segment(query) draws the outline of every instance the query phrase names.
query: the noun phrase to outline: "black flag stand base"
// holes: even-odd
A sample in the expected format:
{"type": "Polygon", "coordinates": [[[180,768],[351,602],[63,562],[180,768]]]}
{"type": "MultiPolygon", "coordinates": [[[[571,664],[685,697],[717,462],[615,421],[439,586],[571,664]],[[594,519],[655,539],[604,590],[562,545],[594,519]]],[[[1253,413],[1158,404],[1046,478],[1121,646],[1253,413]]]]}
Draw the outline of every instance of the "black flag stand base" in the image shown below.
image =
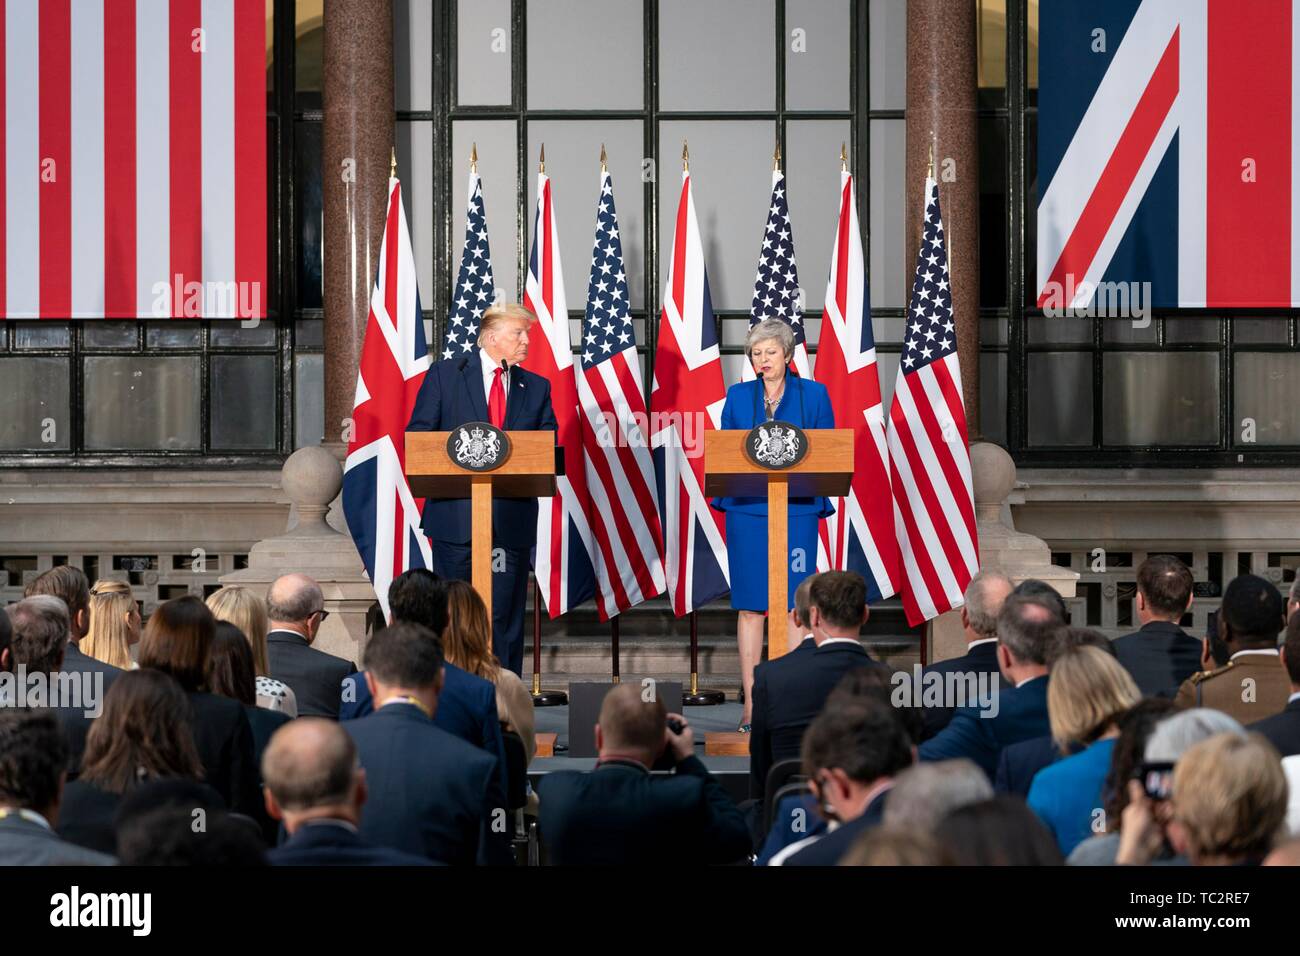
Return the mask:
{"type": "Polygon", "coordinates": [[[694,610],[690,614],[690,680],[689,689],[684,691],[682,697],[683,706],[711,706],[723,704],[727,697],[723,691],[698,688],[698,639],[697,616],[694,610]]]}
{"type": "Polygon", "coordinates": [[[568,704],[568,695],[564,691],[554,690],[543,690],[541,684],[541,604],[540,587],[534,578],[533,649],[533,671],[531,695],[535,707],[564,706],[568,704]]]}

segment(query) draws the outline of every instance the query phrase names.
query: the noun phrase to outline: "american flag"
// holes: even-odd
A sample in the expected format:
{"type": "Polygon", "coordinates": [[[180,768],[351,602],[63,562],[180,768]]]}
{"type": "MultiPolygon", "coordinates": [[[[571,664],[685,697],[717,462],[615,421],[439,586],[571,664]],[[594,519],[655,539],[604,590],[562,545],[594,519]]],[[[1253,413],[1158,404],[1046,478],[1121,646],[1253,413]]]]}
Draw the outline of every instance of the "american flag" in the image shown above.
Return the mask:
{"type": "Polygon", "coordinates": [[[413,498],[404,471],[405,433],[419,389],[430,365],[417,286],[416,272],[399,181],[391,178],[385,228],[357,380],[352,433],[345,465],[342,499],[347,524],[387,618],[389,583],[409,568],[431,566],[431,547],[420,526],[423,499],[413,498]]]}
{"type": "MultiPolygon", "coordinates": [[[[766,319],[776,318],[789,324],[794,335],[795,349],[790,365],[803,378],[810,378],[809,362],[802,316],[802,292],[799,284],[784,173],[776,168],[773,172],[772,192],[759,260],[751,309],[750,328],[766,319]]],[[[747,381],[756,378],[752,364],[746,360],[742,365],[742,379],[747,381]]]]}
{"type": "Polygon", "coordinates": [[[539,499],[537,535],[533,566],[549,615],[554,618],[594,596],[596,590],[591,527],[588,522],[589,498],[583,459],[583,437],[577,387],[550,178],[543,172],[538,175],[536,217],[523,302],[539,319],[530,330],[528,358],[522,365],[550,381],[552,406],[557,423],[556,445],[564,449],[565,474],[557,478],[557,489],[553,497],[539,499]]]}
{"type": "Polygon", "coordinates": [[[664,591],[663,546],[656,491],[654,465],[647,440],[647,415],[635,333],[629,313],[629,300],[611,176],[602,169],[581,355],[582,374],[577,379],[581,404],[587,485],[590,491],[590,523],[596,541],[597,605],[602,621],[664,591]]]}
{"type": "Polygon", "coordinates": [[[946,250],[936,180],[927,175],[925,216],[909,310],[907,330],[891,407],[888,433],[898,537],[904,572],[901,591],[908,624],[914,626],[961,605],[965,588],[979,567],[970,460],[946,250]]]}
{"type": "Polygon", "coordinates": [[[848,497],[831,499],[836,511],[821,523],[818,567],[857,571],[867,580],[869,601],[891,596],[897,591],[900,575],[884,417],[853,176],[846,170],[841,173],[838,222],[826,292],[816,364],[816,379],[828,388],[838,426],[854,428],[854,472],[848,497]]]}
{"type": "Polygon", "coordinates": [[[446,331],[442,357],[448,359],[469,352],[477,346],[480,319],[484,311],[495,302],[495,293],[484,207],[481,179],[472,163],[469,178],[465,238],[446,331]]]}
{"type": "Polygon", "coordinates": [[[266,57],[264,0],[92,0],[3,0],[0,4],[0,167],[5,178],[0,203],[0,317],[20,318],[264,317],[267,313],[266,57]]]}
{"type": "Polygon", "coordinates": [[[703,431],[719,427],[725,395],[716,320],[712,309],[699,226],[692,198],[690,173],[684,171],[659,327],[651,397],[651,439],[665,540],[665,576],[675,614],[682,616],[729,591],[729,579],[723,515],[710,508],[704,493],[703,431]]]}

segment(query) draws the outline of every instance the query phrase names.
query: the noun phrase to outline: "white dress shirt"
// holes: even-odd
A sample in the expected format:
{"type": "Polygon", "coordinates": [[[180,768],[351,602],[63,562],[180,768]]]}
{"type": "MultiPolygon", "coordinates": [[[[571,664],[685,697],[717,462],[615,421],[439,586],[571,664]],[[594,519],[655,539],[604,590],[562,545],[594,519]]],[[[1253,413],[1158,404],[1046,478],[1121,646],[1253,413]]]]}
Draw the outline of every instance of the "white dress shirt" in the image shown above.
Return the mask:
{"type": "MultiPolygon", "coordinates": [[[[500,363],[494,361],[485,349],[480,349],[480,355],[485,391],[485,399],[490,405],[492,384],[494,380],[496,370],[500,368],[500,363]]],[[[510,383],[510,371],[509,368],[502,376],[503,395],[508,399],[508,390],[510,383]]]]}

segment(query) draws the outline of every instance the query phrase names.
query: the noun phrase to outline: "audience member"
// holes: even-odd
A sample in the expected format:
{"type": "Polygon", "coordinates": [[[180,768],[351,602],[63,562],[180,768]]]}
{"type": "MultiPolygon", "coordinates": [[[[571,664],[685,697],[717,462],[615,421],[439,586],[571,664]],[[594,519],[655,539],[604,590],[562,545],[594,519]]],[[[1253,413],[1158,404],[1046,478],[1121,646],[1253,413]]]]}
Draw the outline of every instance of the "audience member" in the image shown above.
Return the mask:
{"type": "MultiPolygon", "coordinates": [[[[966,587],[963,606],[960,613],[967,650],[964,655],[932,664],[923,669],[923,679],[930,674],[989,675],[988,680],[1000,682],[997,648],[997,619],[1004,601],[1013,588],[1011,580],[1000,571],[985,568],[975,575],[966,587]]],[[[955,711],[955,702],[945,701],[944,705],[924,708],[924,739],[931,739],[948,725],[955,711]]]]}
{"type": "Polygon", "coordinates": [[[1217,635],[1210,635],[1205,642],[1202,654],[1203,671],[1194,674],[1181,684],[1176,700],[1182,707],[1209,707],[1221,710],[1245,725],[1284,711],[1290,695],[1290,683],[1278,660],[1278,633],[1287,624],[1283,617],[1284,602],[1276,587],[1262,577],[1248,574],[1235,578],[1225,589],[1218,617],[1217,635]],[[1216,641],[1228,659],[1214,668],[1216,641]]]}
{"type": "Polygon", "coordinates": [[[1296,574],[1288,591],[1286,612],[1286,616],[1288,620],[1298,611],[1300,611],[1300,574],[1296,574]]]}
{"type": "Polygon", "coordinates": [[[1285,633],[1284,644],[1279,653],[1281,667],[1285,670],[1290,690],[1290,695],[1284,709],[1280,712],[1249,725],[1247,729],[1260,733],[1275,747],[1283,758],[1300,754],[1300,613],[1293,613],[1289,618],[1285,633]]]}
{"type": "Polygon", "coordinates": [[[114,857],[77,846],[60,838],[53,830],[58,822],[64,784],[67,753],[62,732],[54,714],[38,709],[0,707],[0,866],[32,866],[65,865],[89,866],[114,865],[114,857]]]}
{"type": "Polygon", "coordinates": [[[1082,646],[1063,653],[1053,666],[1048,689],[1048,710],[1053,740],[1063,752],[1071,745],[1083,745],[1083,750],[1037,772],[1026,799],[1029,806],[1051,830],[1063,855],[1067,855],[1093,832],[1094,825],[1104,825],[1103,786],[1119,732],[1117,720],[1142,698],[1130,674],[1110,655],[1095,647],[1082,646]]]}
{"type": "Polygon", "coordinates": [[[236,625],[228,621],[218,620],[215,625],[208,667],[208,686],[212,693],[235,700],[242,704],[252,732],[254,765],[259,768],[262,755],[273,733],[292,719],[286,712],[259,707],[253,657],[249,641],[236,625]]]}
{"type": "Polygon", "coordinates": [[[682,716],[667,713],[661,699],[645,700],[638,684],[619,684],[605,696],[595,730],[599,758],[592,772],[561,771],[547,774],[540,781],[540,832],[552,864],[672,866],[733,863],[743,860],[750,852],[750,838],[742,813],[694,753],[694,732],[682,716]],[[676,771],[669,775],[652,775],[649,771],[666,748],[671,752],[676,771]]]}
{"type": "Polygon", "coordinates": [[[858,639],[860,628],[867,619],[866,584],[861,575],[846,571],[830,571],[818,574],[810,586],[809,620],[817,647],[810,652],[784,655],[756,666],[753,685],[752,728],[750,742],[750,796],[762,800],[769,770],[775,762],[798,758],[804,732],[822,710],[828,695],[847,671],[860,667],[884,667],[872,659],[858,639]]]}
{"type": "Polygon", "coordinates": [[[977,765],[965,758],[948,761],[917,764],[900,773],[886,797],[882,821],[886,828],[909,827],[931,834],[943,818],[960,807],[990,799],[995,795],[987,777],[977,765]]]}
{"type": "Polygon", "coordinates": [[[100,580],[91,588],[89,596],[89,624],[87,633],[79,642],[79,650],[90,657],[123,670],[130,670],[137,666],[132,659],[131,649],[140,640],[142,621],[140,611],[129,584],[113,580],[100,580]]]}
{"type": "Polygon", "coordinates": [[[102,674],[102,685],[105,692],[115,678],[122,673],[121,669],[98,660],[83,652],[78,645],[89,629],[89,581],[80,569],[60,564],[44,572],[27,584],[24,591],[24,597],[47,595],[60,599],[66,607],[68,618],[67,644],[60,670],[65,673],[88,674],[102,674]]]}
{"type": "Polygon", "coordinates": [[[267,812],[272,818],[283,821],[289,840],[267,853],[270,864],[284,866],[431,866],[429,859],[365,841],[358,830],[367,796],[366,777],[358,762],[357,749],[351,737],[338,723],[320,718],[302,718],[275,732],[261,762],[267,812]]]}
{"type": "MultiPolygon", "coordinates": [[[[951,859],[935,839],[931,829],[912,826],[887,824],[870,830],[860,835],[839,862],[839,866],[936,866],[951,865],[951,859]]],[[[987,780],[978,768],[974,769],[987,786],[987,780]]]]}
{"type": "Polygon", "coordinates": [[[250,645],[255,675],[256,706],[270,710],[282,712],[291,718],[298,715],[296,695],[288,685],[269,676],[270,668],[267,638],[269,623],[265,601],[250,589],[239,586],[225,586],[208,596],[206,603],[218,622],[229,622],[239,629],[250,645]]]}
{"type": "Polygon", "coordinates": [[[802,637],[787,653],[815,650],[817,643],[810,622],[810,593],[815,574],[811,574],[801,580],[795,591],[792,608],[789,613],[789,621],[802,637]]]}
{"type": "Polygon", "coordinates": [[[140,645],[138,660],[141,668],[153,668],[172,676],[185,692],[192,712],[194,742],[204,769],[205,779],[232,810],[255,818],[261,805],[251,726],[243,706],[237,701],[208,692],[208,673],[216,621],[201,599],[188,595],[162,603],[148,619],[140,645]]]}
{"type": "Polygon", "coordinates": [[[854,703],[825,709],[810,726],[802,744],[803,768],[822,815],[831,823],[826,833],[791,845],[773,858],[770,865],[829,866],[837,864],[860,834],[881,823],[887,795],[897,775],[914,763],[915,751],[899,717],[890,705],[865,697],[854,703]]]}
{"type": "Polygon", "coordinates": [[[109,854],[116,854],[115,816],[124,794],[154,779],[176,777],[199,782],[204,771],[194,743],[189,701],[178,683],[165,673],[147,668],[124,674],[106,694],[103,711],[89,731],[81,776],[66,786],[57,829],[60,836],[78,845],[109,854]]]}
{"type": "Polygon", "coordinates": [[[990,799],[958,808],[941,821],[935,832],[936,840],[957,866],[1039,866],[1060,865],[1064,862],[1052,834],[1020,798],[999,794],[990,799]]]}
{"type": "Polygon", "coordinates": [[[0,673],[12,671],[12,626],[7,613],[0,613],[0,673]]]}
{"type": "Polygon", "coordinates": [[[1059,592],[1049,584],[1039,579],[1026,579],[1012,589],[1012,595],[1047,605],[1061,624],[1069,625],[1071,620],[1067,604],[1059,592]]]}
{"type": "Polygon", "coordinates": [[[1059,594],[1055,602],[1038,595],[1012,592],[1005,601],[998,617],[998,661],[1003,680],[997,698],[997,714],[984,713],[977,707],[960,707],[946,728],[935,737],[922,744],[919,751],[920,759],[932,761],[967,757],[979,765],[992,780],[995,775],[1001,751],[1012,744],[1051,733],[1047,710],[1047,654],[1057,632],[1065,625],[1058,612],[1059,594]]]}
{"type": "Polygon", "coordinates": [[[293,691],[299,715],[335,718],[339,717],[339,688],[343,679],[357,670],[352,662],[312,647],[323,621],[328,617],[320,587],[313,579],[303,574],[288,574],[275,579],[268,589],[265,605],[270,625],[266,636],[269,676],[286,685],[293,691]]]}
{"type": "Polygon", "coordinates": [[[359,828],[365,840],[397,850],[419,852],[430,859],[449,864],[469,865],[475,862],[510,862],[504,792],[494,785],[497,758],[440,729],[433,720],[443,682],[443,660],[439,641],[424,626],[398,623],[373,635],[365,651],[366,681],[376,706],[372,714],[342,724],[354,740],[371,789],[370,805],[359,828]]]}
{"type": "Polygon", "coordinates": [[[265,848],[257,829],[248,818],[218,810],[205,814],[203,828],[195,827],[196,807],[169,805],[130,816],[118,825],[119,860],[122,864],[131,866],[244,867],[267,865],[265,848]]]}
{"type": "Polygon", "coordinates": [[[1166,554],[1148,556],[1138,568],[1135,608],[1141,629],[1115,641],[1115,651],[1120,662],[1133,677],[1143,695],[1173,698],[1184,681],[1200,670],[1201,643],[1183,631],[1178,624],[1193,604],[1193,575],[1185,564],[1176,557],[1166,554]]]}

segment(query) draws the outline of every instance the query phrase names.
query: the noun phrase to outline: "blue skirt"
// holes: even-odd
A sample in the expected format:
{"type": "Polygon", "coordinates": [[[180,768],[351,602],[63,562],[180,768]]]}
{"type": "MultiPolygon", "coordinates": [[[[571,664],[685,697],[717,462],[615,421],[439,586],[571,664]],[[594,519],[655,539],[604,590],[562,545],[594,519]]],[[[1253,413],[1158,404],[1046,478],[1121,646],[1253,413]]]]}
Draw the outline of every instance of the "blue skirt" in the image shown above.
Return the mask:
{"type": "MultiPolygon", "coordinates": [[[[767,516],[727,510],[726,515],[726,535],[731,591],[731,607],[739,610],[764,611],[768,610],[767,516]]],[[[787,600],[789,607],[793,607],[795,590],[804,579],[816,571],[819,517],[815,514],[791,514],[788,520],[788,541],[790,556],[787,600]]]]}

